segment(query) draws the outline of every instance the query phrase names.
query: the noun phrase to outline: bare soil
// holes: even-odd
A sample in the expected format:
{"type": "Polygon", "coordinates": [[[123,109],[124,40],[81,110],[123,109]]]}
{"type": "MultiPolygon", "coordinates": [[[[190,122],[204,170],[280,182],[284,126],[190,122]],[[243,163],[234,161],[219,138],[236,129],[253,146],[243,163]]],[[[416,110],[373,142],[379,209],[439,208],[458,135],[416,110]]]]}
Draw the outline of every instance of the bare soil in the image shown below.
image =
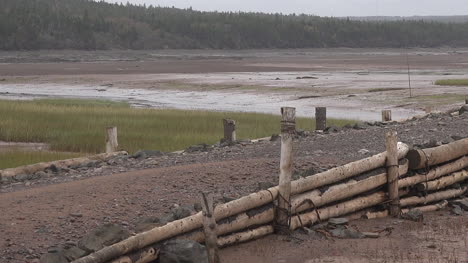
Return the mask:
{"type": "MultiPolygon", "coordinates": [[[[90,169],[90,173],[83,171],[84,177],[62,175],[34,181],[1,186],[0,203],[0,262],[34,262],[51,247],[63,245],[68,242],[75,242],[88,231],[98,225],[108,222],[119,224],[133,232],[140,217],[164,215],[173,204],[190,205],[199,199],[201,191],[212,191],[218,200],[228,197],[236,198],[255,191],[259,182],[277,183],[280,142],[262,142],[254,144],[239,144],[233,147],[215,148],[209,151],[184,154],[170,154],[143,160],[129,159],[126,163],[111,167],[90,169]]],[[[316,240],[304,234],[295,233],[293,237],[271,236],[222,250],[222,262],[468,262],[468,216],[452,216],[448,210],[425,214],[425,222],[419,223],[395,219],[363,220],[353,221],[351,226],[363,231],[374,231],[391,228],[391,235],[377,239],[344,240],[336,239],[316,240]]],[[[384,150],[384,134],[387,129],[396,129],[400,140],[410,144],[422,144],[431,139],[448,142],[452,138],[468,136],[468,113],[458,117],[440,115],[383,127],[372,126],[362,130],[348,129],[332,134],[315,134],[297,139],[295,143],[295,169],[299,171],[312,168],[319,171],[368,156],[357,152],[362,149],[367,149],[371,155],[384,150]]]]}

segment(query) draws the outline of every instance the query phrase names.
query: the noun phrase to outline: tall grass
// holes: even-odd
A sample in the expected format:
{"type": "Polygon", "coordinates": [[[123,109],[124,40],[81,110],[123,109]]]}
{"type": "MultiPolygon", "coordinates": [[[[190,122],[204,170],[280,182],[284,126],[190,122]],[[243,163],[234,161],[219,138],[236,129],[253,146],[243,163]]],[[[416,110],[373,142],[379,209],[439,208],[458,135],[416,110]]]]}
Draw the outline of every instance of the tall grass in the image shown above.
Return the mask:
{"type": "Polygon", "coordinates": [[[445,79],[443,80],[438,80],[434,83],[437,85],[444,86],[468,86],[468,79],[445,79]]]}
{"type": "Polygon", "coordinates": [[[0,152],[0,169],[10,168],[30,164],[42,162],[46,162],[50,161],[66,159],[78,157],[83,154],[77,153],[71,153],[49,152],[25,151],[21,151],[17,150],[19,151],[14,151],[0,152]]]}
{"type": "MultiPolygon", "coordinates": [[[[155,149],[163,151],[170,151],[182,149],[194,144],[203,143],[211,144],[217,142],[223,135],[222,118],[234,118],[237,122],[238,138],[256,138],[263,137],[279,132],[280,116],[252,113],[235,113],[179,110],[143,109],[131,108],[128,104],[105,101],[60,99],[56,100],[12,101],[0,100],[0,140],[22,142],[43,142],[51,144],[51,150],[69,152],[93,153],[104,152],[105,128],[109,126],[118,126],[119,148],[132,152],[142,149],[155,149]]],[[[314,128],[314,121],[310,119],[298,118],[298,128],[310,130],[314,128]]],[[[339,126],[354,122],[349,120],[330,120],[328,124],[339,126]]]]}

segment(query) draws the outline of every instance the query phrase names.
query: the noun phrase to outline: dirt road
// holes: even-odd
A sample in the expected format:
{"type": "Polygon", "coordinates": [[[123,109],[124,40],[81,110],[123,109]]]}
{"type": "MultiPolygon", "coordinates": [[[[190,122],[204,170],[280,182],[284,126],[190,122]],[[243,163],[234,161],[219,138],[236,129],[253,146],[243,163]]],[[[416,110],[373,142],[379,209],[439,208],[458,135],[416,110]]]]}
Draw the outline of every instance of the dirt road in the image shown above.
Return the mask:
{"type": "MultiPolygon", "coordinates": [[[[2,185],[0,199],[0,262],[33,262],[42,254],[55,247],[75,242],[93,227],[108,222],[119,224],[133,232],[136,222],[143,217],[164,215],[173,204],[189,205],[199,199],[200,191],[211,190],[219,201],[225,197],[236,198],[255,191],[259,182],[277,183],[279,152],[279,142],[264,142],[256,144],[247,144],[182,155],[167,155],[150,159],[153,168],[141,170],[140,161],[132,159],[116,168],[122,173],[111,173],[112,169],[95,168],[89,177],[73,178],[54,177],[11,185],[2,185]]],[[[452,216],[447,210],[426,215],[424,223],[419,223],[390,219],[366,221],[356,221],[351,223],[361,231],[374,231],[389,227],[393,229],[391,235],[374,240],[364,239],[356,240],[315,240],[310,236],[298,233],[292,238],[273,236],[222,250],[222,262],[466,262],[468,255],[468,216],[452,216]]],[[[400,140],[410,144],[421,144],[431,139],[438,141],[449,141],[453,138],[468,136],[468,114],[461,117],[450,117],[446,115],[382,127],[371,126],[361,130],[349,129],[336,133],[322,135],[318,134],[298,139],[295,144],[295,169],[299,171],[307,169],[318,171],[366,157],[357,151],[365,149],[374,154],[384,150],[384,131],[390,128],[398,130],[400,140]]]]}

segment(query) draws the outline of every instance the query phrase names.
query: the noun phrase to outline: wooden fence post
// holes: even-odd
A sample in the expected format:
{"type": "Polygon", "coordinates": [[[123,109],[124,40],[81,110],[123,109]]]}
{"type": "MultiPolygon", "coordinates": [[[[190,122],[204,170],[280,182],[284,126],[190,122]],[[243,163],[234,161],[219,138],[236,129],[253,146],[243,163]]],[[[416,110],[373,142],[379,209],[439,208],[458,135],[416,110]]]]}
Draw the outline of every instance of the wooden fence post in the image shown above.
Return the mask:
{"type": "Polygon", "coordinates": [[[400,213],[399,190],[398,184],[399,176],[398,158],[397,139],[397,131],[388,131],[385,136],[386,142],[386,147],[387,157],[386,161],[387,171],[388,193],[389,198],[390,202],[390,206],[389,211],[391,216],[397,217],[400,213]]]}
{"type": "Polygon", "coordinates": [[[106,130],[106,153],[109,153],[116,152],[118,148],[117,129],[117,127],[108,127],[106,130]]]}
{"type": "Polygon", "coordinates": [[[392,120],[392,117],[391,110],[382,110],[382,122],[387,122],[392,120]]]}
{"type": "Polygon", "coordinates": [[[326,107],[316,107],[315,110],[316,128],[316,130],[325,130],[327,126],[327,124],[326,107]]]}
{"type": "Polygon", "coordinates": [[[229,119],[223,119],[224,133],[224,137],[223,141],[226,142],[230,143],[236,141],[236,124],[235,120],[229,119]]]}
{"type": "Polygon", "coordinates": [[[280,168],[279,185],[278,206],[276,210],[276,222],[275,227],[277,232],[285,234],[289,233],[290,218],[291,204],[290,206],[291,197],[290,199],[291,191],[291,179],[293,171],[293,137],[295,133],[295,108],[289,107],[283,107],[281,110],[282,117],[281,124],[281,151],[280,168]]]}
{"type": "Polygon", "coordinates": [[[217,243],[217,236],[216,229],[217,227],[214,215],[213,198],[212,194],[210,193],[207,194],[202,192],[202,196],[201,200],[203,211],[203,225],[205,237],[205,245],[207,250],[208,258],[208,263],[218,263],[220,262],[217,243]]]}
{"type": "Polygon", "coordinates": [[[468,104],[468,96],[465,96],[465,104],[468,104]]]}

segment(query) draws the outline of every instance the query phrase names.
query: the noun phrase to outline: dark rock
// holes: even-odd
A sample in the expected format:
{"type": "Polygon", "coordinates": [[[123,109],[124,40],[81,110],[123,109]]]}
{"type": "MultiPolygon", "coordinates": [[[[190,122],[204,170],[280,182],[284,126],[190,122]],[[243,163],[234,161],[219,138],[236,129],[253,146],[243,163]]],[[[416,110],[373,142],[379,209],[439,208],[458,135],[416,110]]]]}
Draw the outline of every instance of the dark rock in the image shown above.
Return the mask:
{"type": "Polygon", "coordinates": [[[202,205],[199,203],[195,203],[194,202],[193,207],[196,212],[202,211],[202,205]]]}
{"type": "Polygon", "coordinates": [[[163,225],[173,221],[176,220],[176,219],[173,213],[172,213],[164,215],[160,219],[160,223],[163,224],[163,225]]]}
{"type": "Polygon", "coordinates": [[[343,128],[350,129],[354,128],[353,127],[353,125],[349,124],[347,124],[343,126],[343,128]]]}
{"type": "Polygon", "coordinates": [[[31,179],[38,179],[47,177],[47,173],[46,173],[43,171],[39,171],[33,174],[31,179]]]}
{"type": "Polygon", "coordinates": [[[171,211],[174,216],[174,217],[176,220],[184,218],[190,216],[194,210],[191,207],[187,206],[180,206],[176,205],[171,211]]]}
{"type": "Polygon", "coordinates": [[[321,172],[320,168],[316,167],[312,167],[310,168],[305,170],[301,172],[301,177],[307,177],[321,172]]]}
{"type": "Polygon", "coordinates": [[[365,237],[365,235],[364,234],[360,232],[355,230],[342,227],[341,227],[329,231],[332,236],[337,238],[350,239],[360,239],[365,237]]]}
{"type": "Polygon", "coordinates": [[[459,114],[461,115],[468,112],[468,105],[463,105],[459,110],[459,114]]]}
{"type": "Polygon", "coordinates": [[[143,217],[137,221],[135,225],[135,229],[137,232],[141,232],[149,230],[160,225],[160,219],[157,217],[143,217]]]}
{"type": "Polygon", "coordinates": [[[201,152],[206,152],[210,150],[210,149],[209,145],[205,144],[198,144],[200,145],[195,145],[191,146],[184,151],[188,153],[201,152]]]}
{"type": "Polygon", "coordinates": [[[456,205],[452,205],[452,210],[451,210],[454,215],[462,216],[464,213],[463,209],[460,206],[456,205]]]}
{"type": "Polygon", "coordinates": [[[60,253],[48,253],[41,256],[40,261],[42,263],[67,263],[69,262],[63,253],[59,252],[60,253]]]}
{"type": "Polygon", "coordinates": [[[83,257],[89,254],[85,251],[75,246],[67,249],[63,251],[63,254],[67,260],[72,261],[83,257]]]}
{"type": "Polygon", "coordinates": [[[366,124],[362,123],[356,123],[353,127],[354,129],[361,130],[367,129],[368,127],[366,124]]]}
{"type": "Polygon", "coordinates": [[[144,159],[152,157],[157,157],[165,155],[163,153],[163,152],[156,150],[142,150],[135,153],[135,154],[131,156],[131,158],[140,159],[144,159]]]}
{"type": "Polygon", "coordinates": [[[272,142],[280,140],[281,137],[277,134],[272,134],[271,137],[270,141],[272,141],[272,142]]]}
{"type": "Polygon", "coordinates": [[[160,251],[159,260],[160,263],[208,263],[208,259],[207,254],[205,247],[198,243],[190,240],[172,240],[163,244],[160,251]]]}
{"type": "Polygon", "coordinates": [[[111,224],[105,224],[93,230],[84,236],[78,243],[78,247],[88,252],[93,252],[102,249],[103,247],[111,245],[129,237],[130,235],[128,231],[117,225],[111,224]]]}
{"type": "Polygon", "coordinates": [[[54,173],[58,173],[60,171],[60,167],[59,169],[56,165],[52,165],[47,168],[45,169],[49,171],[50,171],[54,173]]]}
{"type": "Polygon", "coordinates": [[[326,128],[325,128],[324,132],[328,133],[339,132],[340,130],[340,128],[335,126],[330,126],[326,128]]]}
{"type": "Polygon", "coordinates": [[[451,136],[451,138],[455,141],[461,140],[465,138],[464,137],[455,135],[451,136]]]}
{"type": "Polygon", "coordinates": [[[409,212],[402,214],[401,217],[403,219],[409,220],[417,222],[422,222],[424,219],[423,213],[418,209],[410,209],[409,212]]]}
{"type": "Polygon", "coordinates": [[[25,181],[31,179],[32,176],[28,174],[17,174],[19,175],[15,175],[14,178],[17,181],[21,181],[19,182],[25,181]]]}
{"type": "Polygon", "coordinates": [[[466,211],[468,211],[468,199],[458,199],[460,200],[455,200],[450,203],[453,205],[457,205],[462,209],[466,211]]]}
{"type": "Polygon", "coordinates": [[[328,220],[328,223],[332,225],[344,225],[349,223],[349,220],[346,218],[332,218],[328,220]]]}

